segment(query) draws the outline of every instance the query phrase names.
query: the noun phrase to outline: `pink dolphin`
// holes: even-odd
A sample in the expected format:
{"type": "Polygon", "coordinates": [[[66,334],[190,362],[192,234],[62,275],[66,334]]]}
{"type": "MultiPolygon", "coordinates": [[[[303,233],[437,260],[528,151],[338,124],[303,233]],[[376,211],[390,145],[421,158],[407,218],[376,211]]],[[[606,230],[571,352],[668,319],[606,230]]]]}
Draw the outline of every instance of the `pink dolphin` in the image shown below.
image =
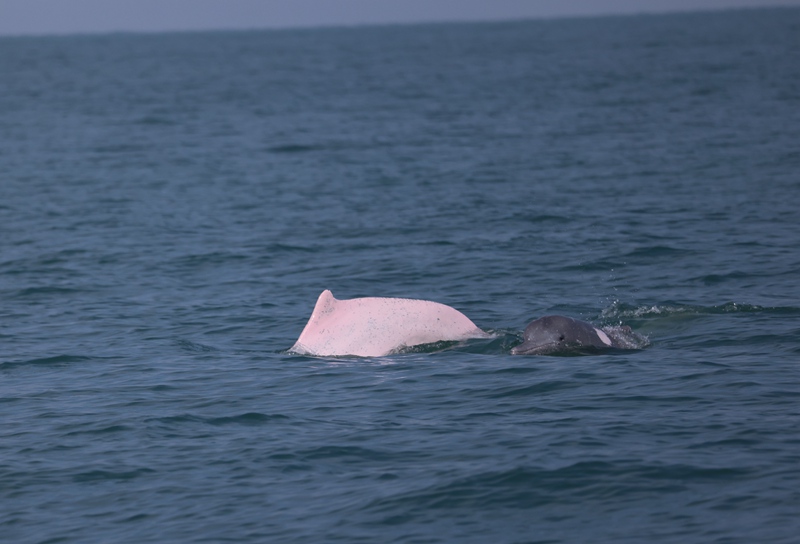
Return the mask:
{"type": "Polygon", "coordinates": [[[368,357],[386,355],[407,347],[442,341],[457,341],[473,338],[484,338],[489,336],[463,314],[451,307],[431,301],[397,298],[381,298],[375,297],[338,300],[326,289],[319,297],[309,320],[297,341],[289,351],[296,353],[319,356],[334,356],[351,355],[368,357]]]}

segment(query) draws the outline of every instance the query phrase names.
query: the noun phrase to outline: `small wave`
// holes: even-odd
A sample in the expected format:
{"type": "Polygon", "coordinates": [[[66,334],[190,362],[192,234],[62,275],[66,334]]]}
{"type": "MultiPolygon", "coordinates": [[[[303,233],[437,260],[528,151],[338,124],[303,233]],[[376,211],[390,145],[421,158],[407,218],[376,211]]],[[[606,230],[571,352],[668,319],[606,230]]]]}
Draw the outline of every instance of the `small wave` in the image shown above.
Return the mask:
{"type": "Polygon", "coordinates": [[[122,471],[98,470],[94,470],[80,473],[75,475],[73,479],[77,482],[106,481],[113,480],[131,480],[143,475],[154,473],[154,469],[144,468],[122,471]]]}
{"type": "Polygon", "coordinates": [[[183,349],[187,351],[194,352],[202,352],[200,353],[220,351],[219,349],[212,346],[181,339],[176,341],[176,344],[183,349]]]}
{"type": "Polygon", "coordinates": [[[680,255],[690,255],[698,253],[694,250],[683,249],[660,245],[651,246],[638,248],[628,253],[625,257],[632,258],[673,258],[680,255]]]}
{"type": "Polygon", "coordinates": [[[258,425],[278,421],[282,421],[290,419],[289,417],[282,414],[266,414],[255,412],[249,412],[234,416],[211,418],[204,420],[208,423],[214,425],[227,425],[231,424],[248,425],[258,425]]]}
{"type": "Polygon", "coordinates": [[[405,458],[406,454],[391,451],[386,452],[368,448],[349,446],[323,446],[299,452],[300,456],[307,460],[334,459],[341,459],[345,460],[349,459],[361,461],[378,461],[382,460],[387,461],[391,461],[399,457],[405,458]]]}
{"type": "Polygon", "coordinates": [[[212,251],[205,253],[198,253],[179,256],[174,258],[173,262],[178,266],[190,268],[196,268],[207,265],[214,265],[232,262],[245,261],[250,257],[246,254],[227,251],[212,251]]]}
{"type": "Polygon", "coordinates": [[[49,296],[50,295],[66,295],[80,293],[84,290],[75,288],[54,286],[42,286],[40,287],[31,287],[18,290],[13,296],[18,298],[35,297],[43,295],[49,296]]]}
{"type": "Polygon", "coordinates": [[[268,253],[270,254],[284,252],[301,252],[312,253],[318,251],[318,248],[312,246],[295,244],[291,244],[283,242],[277,242],[269,245],[268,248],[268,253]]]}
{"type": "Polygon", "coordinates": [[[739,280],[754,277],[754,275],[738,271],[734,271],[726,274],[709,274],[693,278],[694,281],[700,281],[708,286],[720,284],[732,280],[739,280]]]}
{"type": "Polygon", "coordinates": [[[229,425],[257,425],[273,423],[273,422],[289,420],[291,417],[281,414],[267,414],[256,412],[247,412],[238,415],[217,417],[205,417],[189,414],[185,414],[174,416],[168,416],[150,419],[147,421],[172,426],[181,426],[185,424],[197,424],[218,426],[229,425]]]}
{"type": "Polygon", "coordinates": [[[286,144],[282,145],[279,145],[267,148],[267,151],[273,153],[285,154],[300,153],[315,151],[320,149],[320,147],[315,145],[293,144],[286,144]]]}
{"type": "Polygon", "coordinates": [[[519,387],[513,387],[507,388],[498,392],[493,392],[487,397],[492,398],[523,397],[532,396],[538,397],[541,395],[565,389],[570,389],[580,386],[576,381],[551,380],[519,387]]]}
{"type": "Polygon", "coordinates": [[[624,267],[624,262],[604,259],[593,261],[566,265],[561,267],[559,271],[566,272],[590,272],[601,271],[599,272],[612,271],[624,267]]]}
{"type": "Polygon", "coordinates": [[[626,496],[631,499],[656,492],[667,493],[681,492],[692,486],[724,481],[736,481],[748,477],[752,471],[745,468],[721,467],[704,467],[678,464],[668,465],[645,465],[637,463],[585,461],[553,469],[520,467],[500,472],[487,472],[414,491],[374,501],[368,508],[374,511],[388,513],[400,510],[421,514],[429,509],[476,508],[496,508],[503,505],[520,508],[557,504],[571,504],[575,501],[599,500],[604,501],[611,497],[626,496]]]}
{"type": "Polygon", "coordinates": [[[134,153],[141,152],[146,150],[145,146],[140,144],[111,144],[109,145],[104,145],[95,147],[93,152],[103,154],[110,153],[108,154],[125,153],[134,153]]]}
{"type": "Polygon", "coordinates": [[[518,213],[513,216],[516,219],[520,219],[532,224],[552,223],[557,224],[567,224],[571,221],[569,217],[559,215],[545,214],[531,215],[527,213],[518,213]]]}
{"type": "Polygon", "coordinates": [[[517,333],[509,331],[500,331],[489,329],[485,330],[488,336],[480,338],[474,338],[458,341],[442,341],[402,348],[396,353],[400,354],[413,353],[437,353],[445,351],[452,351],[475,354],[505,354],[509,353],[512,347],[520,343],[521,337],[517,333]]]}
{"type": "Polygon", "coordinates": [[[409,346],[401,348],[396,351],[397,354],[414,353],[437,353],[457,346],[461,342],[455,341],[440,341],[431,343],[409,346]]]}
{"type": "Polygon", "coordinates": [[[0,369],[7,369],[28,366],[59,366],[92,360],[93,357],[62,354],[62,355],[18,361],[9,361],[0,363],[0,369]]]}
{"type": "Polygon", "coordinates": [[[137,119],[136,124],[148,126],[171,126],[177,124],[173,120],[165,117],[161,117],[153,115],[148,115],[137,119]]]}
{"type": "Polygon", "coordinates": [[[132,429],[126,425],[116,424],[112,425],[104,426],[82,430],[78,430],[66,433],[65,436],[90,435],[103,435],[129,431],[132,429]]]}
{"type": "Polygon", "coordinates": [[[793,315],[800,314],[800,308],[790,307],[770,307],[732,302],[712,306],[705,306],[675,303],[667,303],[636,306],[618,302],[614,302],[611,306],[603,310],[600,317],[604,322],[616,322],[621,323],[628,319],[644,319],[680,316],[718,315],[732,313],[762,313],[786,315],[793,315]]]}

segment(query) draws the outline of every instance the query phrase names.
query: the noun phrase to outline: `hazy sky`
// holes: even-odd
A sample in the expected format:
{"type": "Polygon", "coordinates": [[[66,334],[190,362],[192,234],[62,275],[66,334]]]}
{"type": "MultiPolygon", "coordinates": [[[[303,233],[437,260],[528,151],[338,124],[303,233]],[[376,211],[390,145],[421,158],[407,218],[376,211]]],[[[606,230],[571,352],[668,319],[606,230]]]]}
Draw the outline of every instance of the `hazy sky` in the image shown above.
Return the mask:
{"type": "Polygon", "coordinates": [[[767,6],[800,6],[800,0],[397,0],[0,0],[0,35],[137,31],[262,28],[383,23],[488,20],[627,13],[678,11],[767,6]]]}

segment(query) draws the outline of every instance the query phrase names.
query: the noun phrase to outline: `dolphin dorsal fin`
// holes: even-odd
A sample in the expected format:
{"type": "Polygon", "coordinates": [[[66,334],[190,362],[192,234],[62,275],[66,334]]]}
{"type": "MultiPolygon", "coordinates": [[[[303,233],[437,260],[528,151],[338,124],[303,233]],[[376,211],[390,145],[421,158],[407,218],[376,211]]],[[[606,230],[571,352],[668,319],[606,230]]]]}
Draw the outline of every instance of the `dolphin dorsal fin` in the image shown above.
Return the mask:
{"type": "Polygon", "coordinates": [[[334,297],[331,291],[326,289],[319,296],[312,313],[311,319],[314,320],[319,319],[333,312],[336,306],[339,301],[334,297]]]}

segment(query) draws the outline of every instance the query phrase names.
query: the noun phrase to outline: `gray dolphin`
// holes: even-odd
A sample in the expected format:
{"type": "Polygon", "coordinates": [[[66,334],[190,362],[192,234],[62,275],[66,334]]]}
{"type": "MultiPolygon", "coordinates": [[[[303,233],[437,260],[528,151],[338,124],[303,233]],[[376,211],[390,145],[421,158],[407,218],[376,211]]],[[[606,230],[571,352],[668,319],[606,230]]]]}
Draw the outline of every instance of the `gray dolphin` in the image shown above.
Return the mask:
{"type": "Polygon", "coordinates": [[[560,315],[552,315],[539,318],[528,324],[523,334],[524,342],[513,348],[510,352],[515,355],[524,355],[543,354],[572,349],[593,348],[597,349],[620,348],[624,347],[600,329],[586,322],[560,315]]]}

